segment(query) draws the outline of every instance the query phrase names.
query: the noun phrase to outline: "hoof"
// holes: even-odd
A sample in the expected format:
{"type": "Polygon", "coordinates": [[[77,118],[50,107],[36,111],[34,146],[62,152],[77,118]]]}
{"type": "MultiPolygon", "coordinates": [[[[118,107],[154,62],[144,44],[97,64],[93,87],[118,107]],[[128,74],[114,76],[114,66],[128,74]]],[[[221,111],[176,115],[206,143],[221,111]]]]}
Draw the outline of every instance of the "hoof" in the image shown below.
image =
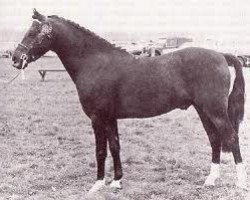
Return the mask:
{"type": "Polygon", "coordinates": [[[214,177],[208,176],[204,184],[204,186],[215,186],[215,181],[216,179],[214,177]]]}
{"type": "Polygon", "coordinates": [[[122,185],[121,180],[113,180],[110,185],[110,188],[115,192],[117,192],[121,190],[122,189],[122,185]]]}
{"type": "Polygon", "coordinates": [[[236,185],[237,187],[243,189],[247,189],[247,175],[245,167],[246,166],[242,163],[240,163],[236,165],[237,177],[238,179],[236,185]]]}
{"type": "Polygon", "coordinates": [[[203,184],[206,186],[215,186],[215,182],[218,177],[219,179],[220,173],[220,166],[219,164],[211,163],[210,173],[206,179],[205,183],[203,184]]]}
{"type": "Polygon", "coordinates": [[[105,179],[103,180],[97,180],[90,190],[89,189],[88,195],[94,194],[94,193],[98,191],[105,186],[105,179]]]}
{"type": "Polygon", "coordinates": [[[248,190],[248,187],[246,182],[239,182],[239,180],[236,184],[237,187],[241,189],[248,190]]]}

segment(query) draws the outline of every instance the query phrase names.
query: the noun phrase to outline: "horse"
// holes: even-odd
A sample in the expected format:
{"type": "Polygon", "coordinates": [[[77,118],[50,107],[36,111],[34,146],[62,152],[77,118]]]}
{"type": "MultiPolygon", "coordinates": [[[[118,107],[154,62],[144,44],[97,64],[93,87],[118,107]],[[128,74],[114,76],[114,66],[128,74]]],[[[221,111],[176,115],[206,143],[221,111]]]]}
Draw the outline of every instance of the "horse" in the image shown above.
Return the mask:
{"type": "Polygon", "coordinates": [[[226,54],[203,48],[193,47],[175,51],[161,56],[154,57],[136,58],[124,50],[113,45],[93,32],[71,21],[55,15],[47,16],[43,15],[34,9],[32,17],[33,21],[31,26],[15,50],[12,58],[14,67],[21,69],[27,68],[28,64],[37,60],[48,51],[52,50],[57,54],[76,87],[82,108],[86,115],[90,118],[95,137],[97,170],[97,179],[89,192],[95,192],[105,185],[105,162],[108,146],[112,156],[114,168],[114,178],[110,184],[110,188],[122,189],[122,180],[123,174],[120,156],[120,145],[117,120],[128,118],[146,118],[161,115],[176,109],[186,109],[192,106],[196,109],[209,139],[212,150],[212,160],[209,174],[205,181],[204,185],[215,185],[215,181],[220,175],[220,152],[232,152],[236,166],[237,174],[237,187],[247,188],[246,173],[240,150],[238,133],[240,124],[244,115],[244,102],[245,86],[241,63],[234,55],[226,54]],[[233,64],[236,74],[231,93],[230,90],[230,78],[229,63],[233,64]]]}

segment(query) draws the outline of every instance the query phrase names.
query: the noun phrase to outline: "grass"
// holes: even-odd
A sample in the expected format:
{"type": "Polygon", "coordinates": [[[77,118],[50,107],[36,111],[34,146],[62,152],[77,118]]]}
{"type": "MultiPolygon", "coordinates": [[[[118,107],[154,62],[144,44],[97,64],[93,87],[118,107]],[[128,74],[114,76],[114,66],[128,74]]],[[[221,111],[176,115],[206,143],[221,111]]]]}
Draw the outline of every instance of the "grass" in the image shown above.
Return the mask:
{"type": "MultiPolygon", "coordinates": [[[[40,76],[36,70],[41,66],[50,68],[62,66],[56,58],[45,58],[29,66],[26,72],[26,80],[17,79],[9,85],[5,84],[18,72],[12,68],[10,60],[6,59],[0,59],[1,72],[0,77],[0,92],[1,96],[0,107],[1,112],[0,125],[0,200],[48,200],[52,199],[63,200],[72,200],[87,199],[86,194],[93,184],[96,176],[95,149],[94,135],[88,118],[82,111],[74,84],[66,73],[47,73],[44,83],[40,81],[40,76]]],[[[153,118],[145,119],[128,119],[119,121],[119,129],[121,141],[121,154],[124,172],[123,185],[124,189],[118,193],[114,193],[107,187],[88,199],[107,200],[197,200],[242,200],[246,198],[248,192],[235,187],[236,175],[232,154],[222,154],[221,178],[217,183],[216,187],[204,187],[203,183],[210,170],[211,150],[206,134],[194,109],[190,108],[186,111],[176,110],[168,114],[153,118]]],[[[242,154],[246,161],[247,171],[249,175],[248,163],[250,159],[249,140],[250,101],[248,94],[250,83],[250,72],[248,68],[244,71],[247,85],[247,99],[245,123],[241,133],[242,154]]],[[[113,176],[110,154],[106,162],[107,181],[111,181],[113,176]]]]}

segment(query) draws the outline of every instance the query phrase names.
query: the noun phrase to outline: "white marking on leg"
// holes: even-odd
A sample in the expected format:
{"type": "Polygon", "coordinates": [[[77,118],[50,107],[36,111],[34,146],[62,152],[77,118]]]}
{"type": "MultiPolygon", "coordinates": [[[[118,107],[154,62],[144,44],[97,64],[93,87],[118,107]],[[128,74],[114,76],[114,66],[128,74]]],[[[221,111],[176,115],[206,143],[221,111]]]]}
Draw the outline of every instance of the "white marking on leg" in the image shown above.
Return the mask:
{"type": "Polygon", "coordinates": [[[110,185],[111,188],[118,189],[122,189],[122,187],[121,180],[113,180],[110,185]]]}
{"type": "Polygon", "coordinates": [[[215,184],[216,179],[219,178],[220,174],[220,164],[211,163],[210,173],[205,182],[204,185],[209,186],[214,186],[215,184]]]}
{"type": "Polygon", "coordinates": [[[242,163],[238,163],[237,165],[236,163],[237,179],[238,179],[236,185],[238,187],[243,189],[247,189],[247,175],[245,167],[246,166],[242,163]]]}
{"type": "Polygon", "coordinates": [[[101,180],[97,180],[90,190],[89,190],[88,194],[92,194],[98,191],[103,187],[105,186],[105,179],[101,180]]]}

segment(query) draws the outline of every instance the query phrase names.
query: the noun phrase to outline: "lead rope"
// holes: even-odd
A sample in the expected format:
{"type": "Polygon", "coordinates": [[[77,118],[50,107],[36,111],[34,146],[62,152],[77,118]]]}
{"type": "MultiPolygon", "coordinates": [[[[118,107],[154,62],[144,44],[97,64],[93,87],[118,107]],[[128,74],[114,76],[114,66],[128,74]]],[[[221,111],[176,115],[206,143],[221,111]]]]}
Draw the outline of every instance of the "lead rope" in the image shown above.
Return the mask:
{"type": "Polygon", "coordinates": [[[10,80],[6,82],[4,86],[0,89],[0,91],[4,89],[14,81],[21,73],[23,81],[25,79],[24,68],[27,63],[27,57],[28,59],[27,55],[23,54],[21,56],[22,61],[23,59],[22,67],[19,73],[18,73],[10,80]]]}
{"type": "Polygon", "coordinates": [[[27,63],[28,56],[26,54],[22,54],[21,57],[22,61],[23,60],[22,64],[21,73],[22,80],[25,80],[25,77],[24,68],[27,63]]]}

